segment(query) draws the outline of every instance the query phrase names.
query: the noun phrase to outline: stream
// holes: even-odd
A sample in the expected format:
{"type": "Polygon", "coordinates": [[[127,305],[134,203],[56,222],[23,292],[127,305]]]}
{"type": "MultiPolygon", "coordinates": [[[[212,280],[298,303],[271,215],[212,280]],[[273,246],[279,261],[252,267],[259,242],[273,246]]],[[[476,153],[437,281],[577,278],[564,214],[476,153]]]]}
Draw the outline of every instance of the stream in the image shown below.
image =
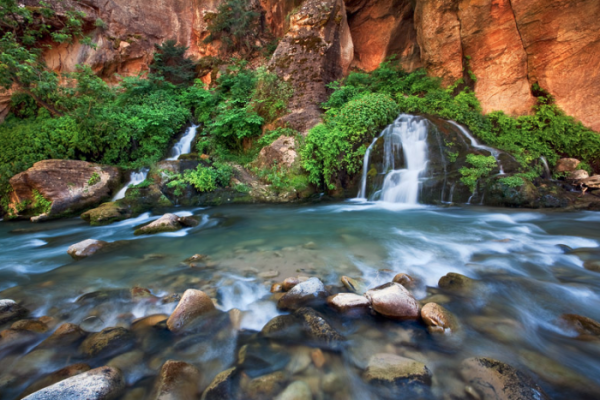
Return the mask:
{"type": "MultiPolygon", "coordinates": [[[[461,361],[469,357],[491,357],[507,363],[532,377],[552,399],[597,398],[600,373],[598,341],[579,340],[575,332],[555,322],[563,313],[578,314],[600,321],[600,274],[582,268],[584,260],[600,258],[599,215],[591,212],[559,213],[471,207],[440,207],[355,200],[337,204],[290,206],[234,206],[172,210],[180,216],[196,216],[201,222],[197,227],[151,236],[133,236],[134,228],[159,217],[149,213],[104,227],[91,227],[78,218],[50,222],[38,225],[25,222],[0,222],[0,298],[21,302],[34,317],[51,316],[55,327],[67,321],[91,333],[115,326],[130,328],[136,319],[155,314],[169,315],[178,303],[155,300],[193,288],[202,290],[217,300],[220,311],[241,310],[239,328],[225,322],[199,335],[179,337],[160,331],[140,334],[122,359],[132,358],[124,372],[128,387],[126,394],[135,390],[148,399],[160,367],[168,359],[187,361],[202,371],[201,388],[205,388],[219,372],[236,365],[240,348],[246,344],[254,359],[242,367],[247,379],[280,370],[291,380],[301,380],[309,384],[315,399],[373,399],[388,398],[361,377],[372,354],[393,353],[425,363],[433,378],[430,391],[418,398],[466,398],[465,386],[457,372],[461,361]],[[433,339],[422,322],[390,320],[367,314],[359,318],[343,316],[324,306],[320,310],[332,326],[346,338],[344,347],[335,351],[323,350],[325,364],[318,367],[311,361],[312,345],[301,338],[280,342],[265,341],[256,335],[272,318],[288,312],[279,311],[269,290],[272,284],[293,276],[319,277],[331,291],[343,291],[340,277],[362,278],[368,288],[390,282],[396,273],[409,273],[418,283],[410,292],[420,301],[430,297],[456,315],[465,333],[460,344],[448,347],[433,339]],[[110,250],[76,262],[65,253],[71,244],[90,238],[118,243],[110,250]],[[440,290],[438,280],[452,271],[478,280],[477,295],[440,290]],[[124,294],[134,287],[148,288],[152,296],[138,300],[124,294]],[[182,262],[196,253],[208,256],[203,264],[191,266],[182,262]],[[104,294],[99,296],[80,296],[96,292],[104,294]]],[[[40,344],[54,329],[36,335],[22,345],[3,346],[0,340],[0,398],[16,399],[28,385],[48,373],[79,361],[94,367],[110,364],[117,354],[84,357],[73,348],[40,349],[40,344]]]]}

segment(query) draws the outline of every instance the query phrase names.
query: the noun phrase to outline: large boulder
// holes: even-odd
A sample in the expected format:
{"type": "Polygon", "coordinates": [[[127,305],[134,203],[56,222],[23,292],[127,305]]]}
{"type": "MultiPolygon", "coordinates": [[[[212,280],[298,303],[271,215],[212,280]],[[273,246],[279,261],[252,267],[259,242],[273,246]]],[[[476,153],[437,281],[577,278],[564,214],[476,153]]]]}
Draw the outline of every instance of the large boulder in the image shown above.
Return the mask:
{"type": "Polygon", "coordinates": [[[571,172],[575,171],[580,163],[581,162],[577,159],[573,158],[562,158],[557,161],[555,168],[555,172],[559,173],[566,172],[571,172]]]}
{"type": "Polygon", "coordinates": [[[24,397],[29,395],[54,384],[64,380],[88,371],[91,369],[89,365],[82,363],[76,363],[49,374],[38,380],[33,383],[26,388],[20,397],[24,397]]]}
{"type": "Polygon", "coordinates": [[[116,399],[125,387],[125,383],[121,373],[118,369],[109,367],[101,367],[82,373],[78,374],[47,387],[25,397],[28,400],[52,400],[56,399],[67,400],[109,400],[116,399]]]}
{"type": "Polygon", "coordinates": [[[167,320],[167,326],[170,331],[177,333],[185,331],[185,330],[194,326],[198,319],[215,311],[216,309],[210,297],[205,293],[199,290],[191,289],[187,289],[184,293],[176,308],[167,320]]]}
{"type": "Polygon", "coordinates": [[[282,310],[293,310],[301,307],[321,304],[325,303],[328,294],[322,282],[318,278],[314,277],[297,284],[282,296],[277,303],[277,307],[282,310]]]}
{"type": "Polygon", "coordinates": [[[164,232],[171,232],[176,231],[182,229],[182,225],[179,221],[180,218],[177,215],[168,213],[164,215],[158,219],[142,227],[135,230],[134,234],[137,235],[148,234],[152,234],[164,232]]]}
{"type": "Polygon", "coordinates": [[[108,242],[103,241],[94,239],[87,239],[83,241],[72,245],[68,248],[67,252],[72,258],[77,259],[82,259],[91,256],[108,245],[108,242]]]}
{"type": "Polygon", "coordinates": [[[389,318],[400,319],[415,319],[419,318],[419,305],[415,298],[402,285],[392,282],[370,290],[366,292],[366,297],[370,300],[373,310],[382,315],[389,318]]]}
{"type": "Polygon", "coordinates": [[[44,214],[50,217],[71,214],[83,209],[95,206],[110,197],[113,192],[119,185],[121,178],[119,170],[115,167],[95,164],[83,161],[67,160],[44,160],[36,163],[29,169],[11,178],[9,182],[13,190],[11,194],[9,207],[17,213],[27,201],[28,206],[19,215],[28,216],[44,214]]]}
{"type": "Polygon", "coordinates": [[[120,202],[109,202],[102,204],[98,207],[87,211],[81,214],[81,218],[89,223],[93,226],[98,226],[112,223],[131,218],[132,214],[131,207],[120,202]]]}

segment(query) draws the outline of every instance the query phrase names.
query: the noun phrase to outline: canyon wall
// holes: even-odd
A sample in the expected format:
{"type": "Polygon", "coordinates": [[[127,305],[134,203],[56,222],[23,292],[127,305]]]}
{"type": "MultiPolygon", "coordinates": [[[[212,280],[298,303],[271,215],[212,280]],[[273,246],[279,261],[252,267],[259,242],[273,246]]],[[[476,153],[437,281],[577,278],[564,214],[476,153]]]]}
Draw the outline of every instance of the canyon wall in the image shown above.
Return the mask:
{"type": "MultiPolygon", "coordinates": [[[[501,109],[514,116],[530,113],[535,100],[530,88],[537,83],[555,97],[558,105],[592,129],[600,132],[600,0],[329,0],[318,2],[310,0],[249,0],[252,5],[263,12],[263,22],[281,41],[270,63],[282,76],[291,74],[290,68],[282,68],[282,58],[290,54],[295,46],[310,36],[320,38],[322,49],[308,56],[311,60],[306,67],[316,72],[303,78],[297,75],[294,83],[300,96],[314,108],[324,97],[326,82],[339,78],[351,68],[373,70],[387,57],[395,54],[407,71],[424,66],[431,75],[440,77],[447,86],[471,72],[477,77],[474,88],[485,113],[501,109]],[[297,14],[308,5],[329,18],[314,24],[301,22],[297,14]]],[[[62,45],[45,53],[48,64],[58,72],[73,70],[78,63],[89,64],[101,77],[111,80],[114,73],[134,75],[147,70],[156,44],[172,38],[189,47],[188,54],[196,58],[218,54],[218,43],[205,44],[208,18],[224,0],[69,0],[65,1],[88,14],[86,29],[97,44],[97,50],[78,44],[62,45]]],[[[292,57],[292,63],[308,57],[292,57]]],[[[315,16],[304,14],[309,20],[315,16]]]]}

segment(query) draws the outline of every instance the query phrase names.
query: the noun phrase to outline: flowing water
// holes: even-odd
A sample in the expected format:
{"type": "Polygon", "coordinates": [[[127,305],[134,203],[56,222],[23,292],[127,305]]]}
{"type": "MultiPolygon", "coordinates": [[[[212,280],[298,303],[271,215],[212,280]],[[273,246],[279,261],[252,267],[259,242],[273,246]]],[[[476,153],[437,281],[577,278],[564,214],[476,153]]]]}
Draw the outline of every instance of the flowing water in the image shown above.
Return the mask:
{"type": "Polygon", "coordinates": [[[480,144],[476,139],[466,128],[459,124],[453,121],[447,121],[458,128],[461,132],[466,137],[470,140],[471,147],[483,150],[490,152],[492,156],[497,160],[498,166],[500,170],[499,174],[502,175],[504,174],[503,166],[499,158],[500,156],[500,151],[494,148],[480,144]]]}
{"type": "Polygon", "coordinates": [[[149,170],[148,168],[143,168],[138,171],[132,171],[130,175],[130,179],[118,193],[113,197],[112,201],[116,201],[125,197],[127,189],[131,186],[137,185],[143,182],[147,177],[149,170]]]}
{"type": "Polygon", "coordinates": [[[171,157],[166,160],[177,160],[181,155],[185,154],[189,154],[191,151],[191,146],[193,141],[196,136],[198,125],[191,125],[187,130],[181,138],[173,147],[171,151],[171,157]]]}
{"type": "MultiPolygon", "coordinates": [[[[240,331],[227,322],[216,323],[210,329],[191,336],[176,336],[165,330],[137,331],[135,343],[120,360],[136,359],[124,368],[128,394],[135,390],[148,399],[160,366],[169,358],[195,364],[202,372],[201,388],[206,387],[217,373],[236,365],[239,349],[246,344],[246,362],[240,367],[247,379],[282,369],[289,380],[303,380],[310,385],[314,399],[380,399],[383,393],[363,380],[363,372],[371,356],[379,352],[396,354],[424,362],[433,374],[432,390],[421,398],[466,398],[465,386],[458,372],[461,361],[469,357],[492,357],[508,363],[534,378],[553,399],[598,398],[600,379],[600,348],[597,340],[578,340],[576,332],[556,323],[559,316],[567,312],[600,320],[600,274],[582,268],[584,260],[600,260],[600,215],[588,212],[550,213],[476,207],[450,208],[379,202],[348,202],[334,205],[296,206],[236,206],[202,209],[175,209],[179,216],[194,215],[202,222],[197,227],[151,236],[133,236],[134,228],[158,217],[149,213],[104,227],[90,227],[78,218],[35,225],[24,222],[0,222],[0,299],[15,299],[29,309],[32,317],[52,316],[55,326],[67,321],[93,333],[114,325],[130,328],[135,319],[154,314],[170,314],[177,304],[156,299],[191,288],[201,289],[217,300],[219,310],[241,309],[240,331]],[[336,351],[324,350],[325,364],[318,367],[311,361],[312,343],[299,337],[282,341],[266,341],[255,334],[271,319],[280,314],[269,290],[271,284],[298,275],[319,277],[334,292],[342,290],[340,276],[362,278],[368,288],[388,282],[400,271],[412,275],[419,284],[411,291],[419,301],[437,301],[457,316],[465,337],[450,347],[434,339],[420,322],[392,321],[366,314],[358,318],[341,317],[326,306],[319,309],[336,330],[348,340],[336,351]],[[109,251],[75,262],[65,253],[69,245],[90,238],[120,243],[109,251]],[[438,288],[438,279],[452,271],[478,280],[476,292],[448,292],[438,288]],[[135,300],[122,294],[135,286],[147,288],[154,296],[135,300]],[[193,266],[181,262],[196,253],[207,255],[207,261],[193,266]],[[80,299],[81,295],[104,290],[105,296],[80,299]]],[[[45,374],[80,361],[94,367],[106,365],[116,354],[86,358],[75,348],[42,349],[37,348],[51,332],[36,334],[23,345],[0,346],[0,398],[15,399],[24,388],[45,374]]],[[[413,140],[415,157],[421,152],[419,127],[398,131],[398,141],[413,140]]],[[[423,162],[411,164],[408,171],[423,169],[423,162]]]]}

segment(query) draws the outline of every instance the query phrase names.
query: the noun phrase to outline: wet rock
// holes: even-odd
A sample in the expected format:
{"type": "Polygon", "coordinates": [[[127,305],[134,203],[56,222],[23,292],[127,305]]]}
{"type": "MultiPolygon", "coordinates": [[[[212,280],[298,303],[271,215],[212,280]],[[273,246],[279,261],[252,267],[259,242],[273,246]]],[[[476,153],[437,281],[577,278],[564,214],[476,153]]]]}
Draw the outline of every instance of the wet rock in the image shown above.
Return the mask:
{"type": "Polygon", "coordinates": [[[11,325],[11,329],[28,331],[36,333],[45,333],[49,329],[48,325],[39,320],[35,319],[26,319],[17,321],[11,325]]]}
{"type": "Polygon", "coordinates": [[[181,225],[185,227],[195,227],[199,225],[199,222],[197,218],[189,216],[185,216],[187,217],[180,217],[179,220],[178,220],[181,225]]]}
{"type": "Polygon", "coordinates": [[[331,394],[343,391],[346,381],[344,377],[340,375],[336,372],[330,372],[322,376],[321,384],[322,390],[326,393],[331,394]]]}
{"type": "Polygon", "coordinates": [[[125,384],[120,371],[114,368],[108,367],[100,367],[68,378],[38,391],[26,397],[27,400],[52,400],[56,399],[67,400],[109,400],[117,398],[124,388],[125,384]]]}
{"type": "Polygon", "coordinates": [[[216,310],[216,309],[210,297],[205,293],[201,291],[193,289],[187,289],[184,293],[177,306],[167,321],[167,327],[173,332],[177,333],[182,332],[193,326],[197,319],[216,310]]]}
{"type": "Polygon", "coordinates": [[[28,313],[28,310],[21,306],[13,300],[8,299],[0,300],[0,325],[1,325],[14,320],[25,317],[28,313]]]}
{"type": "Polygon", "coordinates": [[[460,329],[458,321],[454,315],[443,307],[435,303],[427,303],[421,310],[421,317],[427,326],[430,333],[439,333],[443,334],[448,331],[452,331],[456,332],[460,329]]]}
{"type": "Polygon", "coordinates": [[[229,318],[232,328],[236,330],[240,330],[243,316],[243,314],[241,310],[235,308],[228,311],[229,318]]]}
{"type": "Polygon", "coordinates": [[[580,184],[585,187],[589,189],[594,190],[600,189],[600,175],[594,175],[586,179],[579,181],[580,184]]]}
{"type": "Polygon", "coordinates": [[[580,163],[580,161],[574,158],[562,158],[557,161],[555,168],[555,172],[570,172],[575,171],[580,163]]]}
{"type": "Polygon", "coordinates": [[[585,269],[596,272],[600,272],[600,260],[586,260],[583,265],[585,269]]]}
{"type": "Polygon", "coordinates": [[[260,340],[250,344],[242,346],[238,353],[238,364],[244,372],[245,375],[254,378],[275,372],[283,370],[289,362],[290,358],[289,354],[284,346],[267,341],[260,340]]]}
{"type": "Polygon", "coordinates": [[[284,280],[282,284],[283,288],[283,291],[287,292],[300,283],[308,280],[308,277],[300,276],[296,277],[289,277],[284,280]]]}
{"type": "Polygon", "coordinates": [[[298,347],[293,350],[290,361],[286,367],[286,371],[293,375],[300,373],[307,369],[312,362],[310,352],[307,347],[301,346],[303,347],[298,347]]]}
{"type": "Polygon", "coordinates": [[[320,369],[325,365],[326,361],[325,355],[321,349],[316,349],[312,351],[311,352],[311,358],[313,362],[314,365],[319,369],[320,369]]]}
{"type": "Polygon", "coordinates": [[[101,304],[107,302],[111,302],[125,300],[132,300],[131,291],[124,289],[109,289],[107,290],[101,290],[87,293],[79,297],[76,301],[76,303],[84,305],[96,305],[101,304]]]}
{"type": "Polygon", "coordinates": [[[177,361],[169,360],[164,363],[158,376],[153,395],[150,398],[157,400],[184,400],[196,398],[199,390],[199,384],[202,378],[199,370],[192,365],[182,361],[177,361]]]}
{"type": "Polygon", "coordinates": [[[279,293],[283,291],[283,285],[280,283],[276,283],[272,285],[270,291],[272,293],[279,293]]]}
{"type": "Polygon", "coordinates": [[[74,345],[76,345],[84,339],[87,334],[77,325],[69,323],[64,323],[49,337],[41,343],[38,347],[43,349],[62,348],[74,345]]]}
{"type": "Polygon", "coordinates": [[[89,365],[82,363],[77,363],[66,367],[47,375],[28,386],[19,397],[21,398],[29,395],[42,389],[64,380],[88,371],[91,369],[89,365]]]}
{"type": "Polygon", "coordinates": [[[250,381],[246,390],[247,397],[252,400],[257,400],[270,399],[277,395],[283,388],[287,380],[286,376],[283,372],[279,371],[273,373],[255,378],[250,381]]]}
{"type": "Polygon", "coordinates": [[[201,400],[228,400],[234,398],[234,381],[237,375],[237,368],[230,368],[218,374],[204,392],[202,396],[201,400]]]}
{"type": "Polygon", "coordinates": [[[10,347],[14,349],[25,344],[29,344],[38,339],[38,337],[35,332],[24,330],[11,329],[7,329],[0,332],[0,347],[3,348],[10,347]]]}
{"type": "Polygon", "coordinates": [[[290,339],[299,338],[301,335],[301,330],[300,326],[301,322],[295,315],[286,314],[277,316],[272,319],[262,328],[261,333],[264,337],[275,339],[290,339]]]}
{"type": "Polygon", "coordinates": [[[393,282],[399,283],[400,284],[406,288],[412,288],[416,286],[416,281],[414,278],[407,274],[403,273],[399,273],[393,278],[393,282]]]}
{"type": "Polygon", "coordinates": [[[123,372],[127,381],[133,375],[144,369],[144,352],[139,350],[135,350],[125,353],[121,354],[107,362],[107,366],[116,368],[123,372]]]}
{"type": "Polygon", "coordinates": [[[132,217],[132,212],[130,207],[119,202],[110,202],[102,204],[98,207],[85,212],[79,217],[88,222],[93,226],[98,226],[105,225],[124,220],[132,217]]]}
{"type": "Polygon", "coordinates": [[[370,384],[375,386],[392,395],[397,395],[401,392],[412,392],[421,390],[425,386],[430,386],[432,381],[432,376],[430,371],[423,363],[393,354],[380,353],[371,357],[362,378],[370,384]]]}
{"type": "Polygon", "coordinates": [[[182,226],[177,215],[168,213],[164,215],[158,219],[134,231],[134,235],[154,234],[164,232],[171,232],[176,231],[182,229],[182,226]]]}
{"type": "Polygon", "coordinates": [[[559,326],[561,326],[565,329],[576,332],[579,339],[591,339],[600,337],[600,323],[590,318],[574,314],[564,314],[560,316],[558,322],[559,326]]]}
{"type": "Polygon", "coordinates": [[[309,339],[317,346],[327,349],[339,349],[345,340],[345,338],[334,329],[325,318],[323,315],[311,308],[305,307],[297,310],[294,314],[296,317],[302,321],[303,330],[309,339]]]}
{"type": "Polygon", "coordinates": [[[449,291],[464,292],[468,292],[474,289],[476,284],[476,281],[463,275],[456,273],[449,273],[439,279],[438,286],[441,288],[449,291]]]}
{"type": "Polygon", "coordinates": [[[301,381],[295,381],[286,387],[285,390],[276,397],[275,400],[312,400],[313,398],[311,390],[309,386],[305,382],[301,381]]]}
{"type": "Polygon", "coordinates": [[[515,320],[507,318],[502,318],[483,316],[473,316],[468,319],[468,322],[471,327],[496,341],[511,344],[517,343],[523,339],[525,330],[524,326],[519,322],[515,320]]]}
{"type": "Polygon", "coordinates": [[[589,175],[587,171],[583,170],[577,170],[570,172],[568,176],[567,175],[567,180],[572,181],[576,181],[583,180],[589,178],[589,175]]]}
{"type": "Polygon", "coordinates": [[[206,261],[208,258],[208,256],[200,254],[196,254],[183,261],[186,263],[195,263],[203,261],[206,261]]]}
{"type": "Polygon", "coordinates": [[[367,291],[367,287],[364,283],[360,281],[346,276],[342,276],[341,281],[345,288],[349,291],[357,294],[362,295],[367,291]]]}
{"type": "Polygon", "coordinates": [[[87,357],[94,357],[98,356],[102,357],[106,357],[127,351],[134,343],[134,335],[130,330],[120,327],[110,327],[104,329],[100,332],[92,334],[83,341],[80,347],[80,352],[87,357]]]}
{"type": "Polygon", "coordinates": [[[174,294],[170,294],[160,299],[160,304],[168,304],[177,302],[178,303],[181,299],[181,295],[176,293],[172,293],[174,294]]]}
{"type": "Polygon", "coordinates": [[[420,316],[418,303],[412,295],[402,285],[392,282],[370,290],[366,292],[366,297],[370,300],[372,308],[378,313],[388,318],[401,319],[416,319],[420,316]]]}
{"type": "Polygon", "coordinates": [[[461,365],[460,373],[466,383],[472,387],[479,395],[482,399],[507,400],[519,399],[526,400],[534,400],[547,399],[542,391],[533,380],[511,366],[502,362],[489,358],[470,358],[463,361],[461,365]]]}
{"type": "Polygon", "coordinates": [[[258,276],[259,278],[264,279],[273,279],[279,276],[281,272],[272,270],[270,271],[264,271],[259,273],[258,276]]]}
{"type": "Polygon", "coordinates": [[[104,241],[92,239],[88,239],[81,242],[72,245],[68,248],[67,252],[72,258],[77,259],[82,259],[91,256],[109,244],[104,241]]]}
{"type": "Polygon", "coordinates": [[[368,310],[370,306],[370,302],[365,296],[361,296],[353,293],[340,293],[333,296],[329,296],[327,299],[327,304],[332,308],[338,312],[346,314],[354,315],[358,315],[362,314],[368,310]]]}
{"type": "Polygon", "coordinates": [[[313,277],[304,282],[299,283],[295,286],[282,297],[278,300],[277,307],[282,310],[293,310],[305,306],[323,304],[328,294],[322,282],[317,278],[313,277]]]}

